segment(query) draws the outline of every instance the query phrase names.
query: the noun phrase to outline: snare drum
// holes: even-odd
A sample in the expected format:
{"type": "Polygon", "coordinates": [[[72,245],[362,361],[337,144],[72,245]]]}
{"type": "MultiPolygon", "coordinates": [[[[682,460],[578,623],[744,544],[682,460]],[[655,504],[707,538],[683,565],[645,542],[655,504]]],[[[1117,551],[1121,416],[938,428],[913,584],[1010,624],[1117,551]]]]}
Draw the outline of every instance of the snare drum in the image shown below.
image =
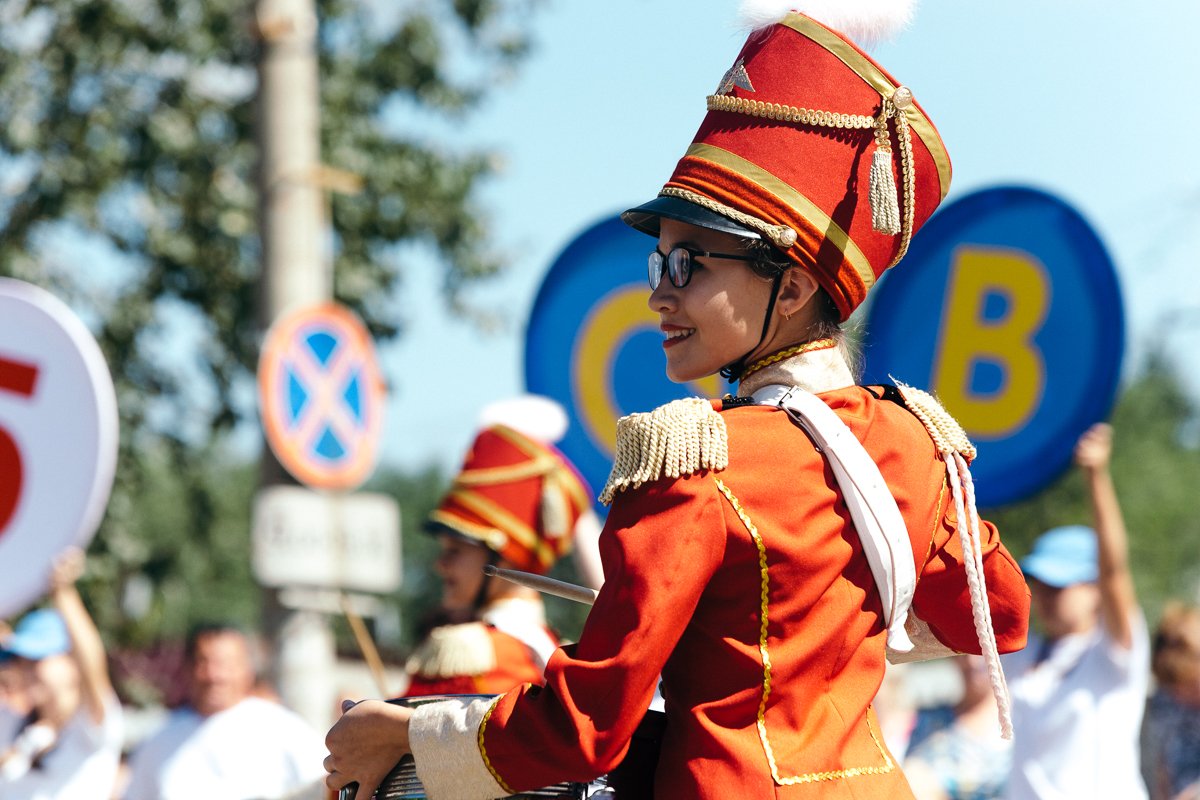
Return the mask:
{"type": "MultiPolygon", "coordinates": [[[[374,800],[423,800],[427,797],[424,788],[416,774],[414,762],[412,756],[405,756],[382,781],[374,796],[374,800]]],[[[525,798],[545,800],[582,800],[608,798],[616,798],[608,790],[604,782],[594,782],[590,784],[574,783],[565,783],[512,795],[511,798],[525,798]]],[[[351,787],[346,787],[339,794],[339,800],[354,800],[355,794],[351,787]]]]}
{"type": "MultiPolygon", "coordinates": [[[[509,796],[513,800],[524,798],[542,800],[634,800],[652,795],[653,775],[657,760],[658,746],[666,717],[659,712],[651,711],[639,726],[625,760],[610,776],[602,776],[588,783],[566,782],[509,796]]],[[[409,755],[404,757],[383,780],[374,795],[372,800],[424,800],[427,796],[417,775],[413,758],[409,755]]],[[[467,701],[495,698],[495,695],[443,695],[393,699],[387,702],[411,708],[435,701],[451,699],[467,701]]],[[[350,784],[339,791],[338,800],[356,800],[357,784],[350,784]]]]}

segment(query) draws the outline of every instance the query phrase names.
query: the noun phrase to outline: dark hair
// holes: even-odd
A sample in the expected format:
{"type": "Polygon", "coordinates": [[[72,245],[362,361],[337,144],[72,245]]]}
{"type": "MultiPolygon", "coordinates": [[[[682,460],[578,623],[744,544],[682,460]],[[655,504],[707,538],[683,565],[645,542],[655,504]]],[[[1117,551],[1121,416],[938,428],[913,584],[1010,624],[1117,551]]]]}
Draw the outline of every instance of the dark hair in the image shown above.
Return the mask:
{"type": "Polygon", "coordinates": [[[254,659],[255,644],[254,638],[242,627],[234,623],[226,621],[207,621],[195,624],[189,631],[185,643],[184,655],[187,662],[194,661],[199,641],[207,637],[226,634],[239,636],[245,640],[254,659]]]}
{"type": "Polygon", "coordinates": [[[1174,601],[1166,605],[1153,642],[1152,653],[1152,670],[1159,683],[1168,687],[1200,679],[1200,608],[1174,601]]]}
{"type": "MultiPolygon", "coordinates": [[[[749,263],[750,268],[757,274],[768,279],[774,279],[789,269],[796,268],[796,264],[777,248],[766,240],[748,240],[745,249],[755,260],[749,263]]],[[[815,330],[812,338],[838,338],[841,333],[840,313],[829,294],[823,288],[819,288],[813,300],[816,305],[818,330],[815,330]]]]}
{"type": "MultiPolygon", "coordinates": [[[[842,323],[840,312],[832,298],[824,288],[819,287],[812,300],[816,313],[813,325],[809,333],[809,340],[830,339],[836,341],[857,380],[861,372],[861,354],[859,350],[857,332],[854,325],[842,323]]],[[[790,269],[802,268],[768,241],[764,239],[746,240],[745,250],[756,259],[748,264],[750,269],[763,278],[774,280],[790,269]]]]}

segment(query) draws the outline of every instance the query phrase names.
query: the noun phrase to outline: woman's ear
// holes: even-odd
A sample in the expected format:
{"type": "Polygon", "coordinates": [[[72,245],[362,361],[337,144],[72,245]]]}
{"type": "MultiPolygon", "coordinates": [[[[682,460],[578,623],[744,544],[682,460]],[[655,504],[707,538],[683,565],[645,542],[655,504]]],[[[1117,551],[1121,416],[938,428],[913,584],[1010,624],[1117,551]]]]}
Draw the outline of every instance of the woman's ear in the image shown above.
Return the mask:
{"type": "Polygon", "coordinates": [[[782,273],[778,294],[776,300],[776,310],[787,318],[794,316],[807,306],[819,288],[815,279],[809,271],[803,268],[791,267],[782,273]]]}

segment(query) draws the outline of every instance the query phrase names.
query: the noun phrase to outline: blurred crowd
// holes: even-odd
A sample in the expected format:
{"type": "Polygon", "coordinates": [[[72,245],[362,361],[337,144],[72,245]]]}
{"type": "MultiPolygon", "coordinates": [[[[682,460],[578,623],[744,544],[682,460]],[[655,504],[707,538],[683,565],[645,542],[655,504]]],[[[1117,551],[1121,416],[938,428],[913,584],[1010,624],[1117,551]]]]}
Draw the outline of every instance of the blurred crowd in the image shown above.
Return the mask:
{"type": "Polygon", "coordinates": [[[1004,670],[1011,695],[1014,730],[1012,742],[1001,738],[996,703],[979,656],[957,656],[955,672],[925,672],[916,665],[893,670],[878,703],[885,736],[920,800],[1040,800],[1108,797],[1124,800],[1197,800],[1200,796],[1200,606],[1179,601],[1168,606],[1151,638],[1135,593],[1128,563],[1127,535],[1109,470],[1112,429],[1103,423],[1088,430],[1076,444],[1075,461],[1089,491],[1094,527],[1070,524],[1041,534],[1020,564],[1031,589],[1033,630],[1025,649],[1004,657],[1004,670]],[[912,695],[929,694],[930,675],[940,688],[947,676],[956,684],[948,702],[919,707],[912,695]]]}
{"type": "MultiPolygon", "coordinates": [[[[1090,491],[1094,527],[1071,525],[1044,532],[1020,564],[1031,587],[1036,633],[1023,651],[1004,657],[1016,737],[1001,738],[997,703],[983,657],[966,655],[928,665],[893,666],[875,703],[883,738],[921,800],[966,800],[1098,797],[1200,800],[1200,606],[1180,601],[1167,606],[1152,635],[1140,610],[1129,573],[1126,533],[1109,472],[1111,429],[1101,424],[1088,431],[1076,446],[1075,460],[1090,491]]],[[[72,549],[54,563],[45,604],[0,630],[0,798],[20,800],[185,800],[189,798],[327,798],[322,761],[326,752],[321,734],[284,706],[260,677],[265,674],[256,634],[220,622],[195,628],[187,638],[183,674],[186,698],[154,731],[134,742],[110,677],[104,643],[74,585],[86,568],[83,553],[72,549]]],[[[575,543],[585,582],[598,587],[604,578],[593,555],[598,528],[583,481],[550,445],[544,408],[535,426],[511,419],[482,428],[454,484],[429,521],[441,551],[431,568],[443,581],[442,601],[406,668],[407,694],[500,692],[537,677],[559,639],[547,623],[538,593],[482,573],[483,565],[543,574],[575,543]],[[496,535],[518,517],[534,537],[496,535]]]]}
{"type": "Polygon", "coordinates": [[[188,638],[182,682],[186,685],[186,702],[171,713],[159,729],[132,747],[126,728],[123,710],[109,677],[105,647],[74,585],[83,568],[83,554],[72,549],[57,561],[52,574],[49,604],[22,617],[3,639],[0,649],[0,797],[13,800],[145,800],[161,798],[324,798],[321,761],[325,753],[321,733],[273,699],[262,697],[255,637],[229,624],[198,626],[188,638]]]}

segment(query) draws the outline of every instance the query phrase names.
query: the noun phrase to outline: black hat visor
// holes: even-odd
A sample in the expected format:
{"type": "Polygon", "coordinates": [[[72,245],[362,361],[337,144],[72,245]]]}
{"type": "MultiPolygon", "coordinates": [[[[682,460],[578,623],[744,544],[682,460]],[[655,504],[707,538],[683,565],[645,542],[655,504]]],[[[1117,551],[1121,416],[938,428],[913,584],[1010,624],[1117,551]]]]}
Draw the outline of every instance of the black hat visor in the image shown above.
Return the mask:
{"type": "Polygon", "coordinates": [[[681,198],[660,196],[648,202],[621,213],[621,220],[634,229],[655,237],[659,235],[661,217],[751,239],[758,239],[762,238],[759,232],[738,223],[727,217],[681,198]]]}

